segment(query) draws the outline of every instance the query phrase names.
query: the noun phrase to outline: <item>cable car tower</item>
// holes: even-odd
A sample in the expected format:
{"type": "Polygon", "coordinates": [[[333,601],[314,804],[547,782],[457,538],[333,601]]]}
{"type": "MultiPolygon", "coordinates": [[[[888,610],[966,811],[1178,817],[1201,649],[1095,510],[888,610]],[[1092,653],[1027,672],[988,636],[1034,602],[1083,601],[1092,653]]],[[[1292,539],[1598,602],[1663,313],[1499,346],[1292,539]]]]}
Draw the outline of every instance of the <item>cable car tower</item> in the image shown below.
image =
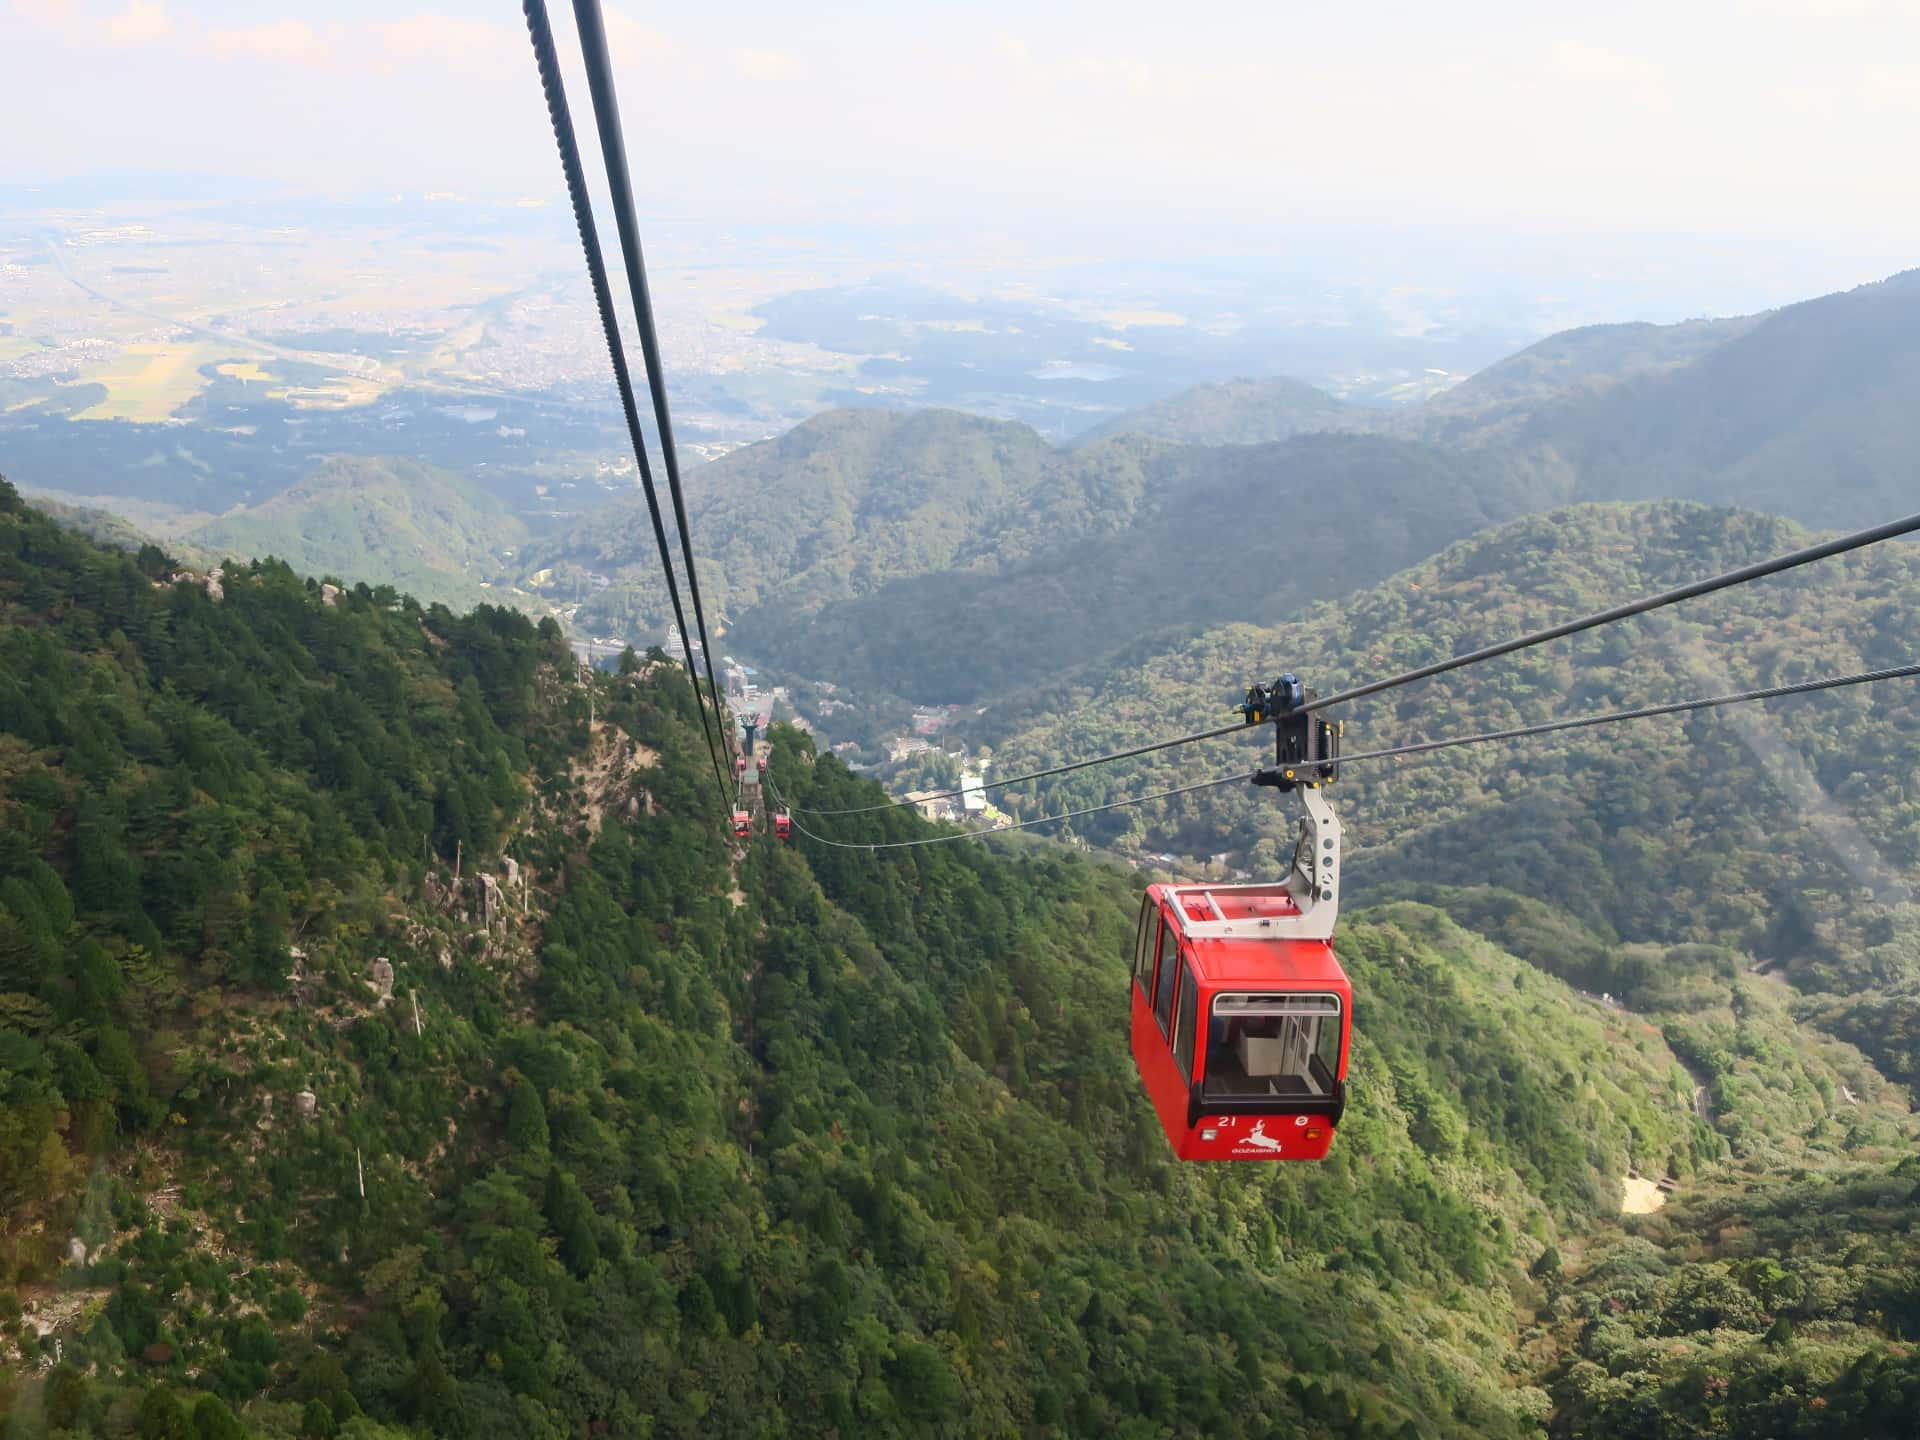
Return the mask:
{"type": "Polygon", "coordinates": [[[1282,881],[1235,885],[1153,885],[1143,897],[1136,937],[1131,994],[1131,1046],[1139,1074],[1178,1158],[1189,1160],[1318,1160],[1324,1158],[1344,1112],[1353,988],[1329,945],[1338,913],[1342,829],[1321,788],[1338,777],[1340,726],[1305,709],[1316,697],[1291,674],[1251,687],[1241,708],[1247,724],[1275,725],[1275,764],[1254,774],[1252,783],[1299,795],[1304,807],[1289,872],[1282,881]]]}

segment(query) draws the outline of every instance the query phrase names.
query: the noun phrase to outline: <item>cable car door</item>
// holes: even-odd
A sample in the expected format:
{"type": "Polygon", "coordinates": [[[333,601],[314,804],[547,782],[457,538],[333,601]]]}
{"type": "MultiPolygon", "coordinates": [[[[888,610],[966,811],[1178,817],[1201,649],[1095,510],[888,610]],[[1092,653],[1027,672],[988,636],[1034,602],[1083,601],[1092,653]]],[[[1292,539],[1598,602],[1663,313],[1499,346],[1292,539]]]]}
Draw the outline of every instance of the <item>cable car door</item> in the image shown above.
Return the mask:
{"type": "MultiPolygon", "coordinates": [[[[1175,1054],[1176,1020],[1176,1005],[1181,989],[1193,990],[1192,970],[1185,962],[1178,932],[1162,913],[1152,894],[1144,898],[1136,939],[1134,982],[1131,988],[1131,1047],[1141,1079],[1169,1141],[1178,1154],[1183,1150],[1188,1128],[1186,1115],[1191,1093],[1192,1042],[1185,1045],[1188,1074],[1183,1076],[1175,1054]]],[[[1190,1011],[1194,1002],[1190,993],[1186,1002],[1190,1011]]]]}

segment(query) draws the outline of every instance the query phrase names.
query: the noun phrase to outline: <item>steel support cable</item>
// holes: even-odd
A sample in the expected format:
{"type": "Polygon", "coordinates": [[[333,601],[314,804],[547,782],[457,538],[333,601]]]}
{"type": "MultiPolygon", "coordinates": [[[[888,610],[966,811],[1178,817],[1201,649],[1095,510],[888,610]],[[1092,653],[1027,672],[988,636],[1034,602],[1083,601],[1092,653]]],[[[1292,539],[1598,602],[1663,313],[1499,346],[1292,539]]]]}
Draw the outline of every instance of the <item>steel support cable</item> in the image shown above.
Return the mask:
{"type": "Polygon", "coordinates": [[[664,370],[646,272],[600,0],[573,0],[597,124],[650,391],[706,674],[717,711],[721,694],[712,666],[712,648],[709,642],[664,379],[664,370]]]}
{"type": "Polygon", "coordinates": [[[1302,708],[1311,713],[1545,643],[1779,573],[1920,530],[1920,512],[1906,517],[1685,585],[1458,656],[1312,700],[1302,708]]]}
{"type": "Polygon", "coordinates": [[[1599,713],[1433,741],[1422,742],[1340,756],[1339,764],[1418,755],[1469,745],[1506,741],[1615,723],[1700,711],[1741,703],[1748,703],[1920,675],[1920,663],[1899,666],[1684,701],[1650,705],[1626,710],[1599,713]]]}
{"type": "MultiPolygon", "coordinates": [[[[639,469],[672,607],[683,637],[687,631],[664,522],[647,457],[628,366],[618,327],[572,119],[565,93],[552,31],[544,0],[524,0],[523,6],[548,109],[624,415],[639,469]]],[[[723,808],[727,802],[724,776],[690,652],[687,657],[688,674],[700,712],[723,808]]]]}
{"type": "Polygon", "coordinates": [[[996,790],[1030,781],[1142,756],[1178,746],[1240,733],[1266,733],[1262,728],[1238,722],[1229,725],[1023,774],[1005,779],[943,792],[922,795],[918,801],[892,800],[871,805],[838,809],[808,809],[798,812],[816,815],[842,815],[874,812],[996,790]]]}
{"type": "Polygon", "coordinates": [[[1251,781],[1254,772],[1240,772],[1234,774],[1110,802],[1013,823],[990,830],[955,832],[903,841],[865,843],[838,841],[820,835],[793,819],[794,809],[786,804],[777,789],[772,790],[776,804],[787,812],[792,823],[803,835],[834,848],[868,851],[891,850],[988,837],[1186,794],[1233,783],[1251,781]]]}
{"type": "MultiPolygon", "coordinates": [[[[1421,755],[1466,746],[1515,740],[1571,730],[1698,711],[1920,675],[1920,662],[1906,665],[1720,695],[1607,712],[1344,755],[1337,761],[1341,765],[1421,755]]],[[[1253,778],[1253,772],[1223,777],[1025,821],[997,829],[949,833],[907,841],[861,843],[836,841],[818,835],[794,821],[795,826],[811,838],[836,848],[874,851],[989,837],[1010,831],[1122,808],[1253,778]]]]}
{"type": "MultiPolygon", "coordinates": [[[[1920,530],[1920,513],[1809,547],[1575,620],[1311,701],[1299,713],[1315,711],[1383,691],[1697,597],[1920,530]]],[[[829,815],[866,813],[1002,788],[1259,728],[1241,723],[1172,738],[1035,771],[984,784],[925,795],[918,801],[894,800],[867,806],[832,810],[807,810],[802,813],[829,815]]]]}

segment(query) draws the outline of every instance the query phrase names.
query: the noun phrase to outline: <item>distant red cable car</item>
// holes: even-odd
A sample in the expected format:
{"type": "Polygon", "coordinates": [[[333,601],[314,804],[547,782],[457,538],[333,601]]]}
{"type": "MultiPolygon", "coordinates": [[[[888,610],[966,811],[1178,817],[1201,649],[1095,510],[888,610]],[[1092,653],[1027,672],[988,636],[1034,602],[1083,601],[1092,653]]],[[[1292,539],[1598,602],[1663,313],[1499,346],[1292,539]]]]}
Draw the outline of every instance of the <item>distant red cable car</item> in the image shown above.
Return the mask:
{"type": "Polygon", "coordinates": [[[737,809],[732,813],[733,831],[736,836],[742,838],[749,838],[751,834],[751,816],[749,811],[744,809],[737,809]]]}
{"type": "Polygon", "coordinates": [[[774,817],[774,832],[777,839],[791,839],[791,822],[789,814],[784,811],[776,811],[774,817]]]}
{"type": "Polygon", "coordinates": [[[1142,900],[1133,968],[1131,1046],[1140,1076],[1177,1157],[1188,1160],[1319,1160],[1325,1157],[1344,1111],[1353,990],[1329,943],[1337,911],[1340,824],[1316,788],[1301,788],[1308,812],[1293,872],[1286,882],[1249,885],[1153,885],[1142,900]]]}
{"type": "Polygon", "coordinates": [[[759,775],[763,777],[767,774],[768,763],[765,755],[761,755],[757,761],[757,767],[759,775]]]}
{"type": "Polygon", "coordinates": [[[744,776],[747,768],[747,758],[744,754],[737,757],[736,768],[736,772],[737,776],[744,776]]]}

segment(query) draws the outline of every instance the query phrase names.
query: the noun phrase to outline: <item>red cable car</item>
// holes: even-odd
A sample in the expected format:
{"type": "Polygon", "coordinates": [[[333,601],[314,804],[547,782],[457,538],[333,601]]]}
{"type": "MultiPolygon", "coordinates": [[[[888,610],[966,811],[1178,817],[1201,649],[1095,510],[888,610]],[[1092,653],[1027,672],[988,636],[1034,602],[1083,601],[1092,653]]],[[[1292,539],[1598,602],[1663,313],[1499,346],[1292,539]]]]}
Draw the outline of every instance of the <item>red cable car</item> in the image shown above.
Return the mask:
{"type": "Polygon", "coordinates": [[[758,772],[761,777],[765,777],[767,772],[768,764],[767,757],[763,754],[757,759],[757,766],[758,772]]]}
{"type": "Polygon", "coordinates": [[[737,809],[732,813],[733,833],[739,838],[750,838],[751,832],[751,816],[749,811],[745,809],[737,809]]]}
{"type": "Polygon", "coordinates": [[[774,815],[774,832],[777,839],[791,839],[791,824],[790,815],[784,811],[776,811],[774,815]]]}
{"type": "Polygon", "coordinates": [[[1308,812],[1293,871],[1286,882],[1248,885],[1153,885],[1142,900],[1133,970],[1131,1046],[1140,1076],[1178,1158],[1188,1160],[1323,1160],[1345,1109],[1352,988],[1329,944],[1337,911],[1338,821],[1316,788],[1301,788],[1308,812]]]}
{"type": "Polygon", "coordinates": [[[737,757],[736,770],[737,776],[744,777],[747,767],[747,759],[744,754],[737,757]]]}

